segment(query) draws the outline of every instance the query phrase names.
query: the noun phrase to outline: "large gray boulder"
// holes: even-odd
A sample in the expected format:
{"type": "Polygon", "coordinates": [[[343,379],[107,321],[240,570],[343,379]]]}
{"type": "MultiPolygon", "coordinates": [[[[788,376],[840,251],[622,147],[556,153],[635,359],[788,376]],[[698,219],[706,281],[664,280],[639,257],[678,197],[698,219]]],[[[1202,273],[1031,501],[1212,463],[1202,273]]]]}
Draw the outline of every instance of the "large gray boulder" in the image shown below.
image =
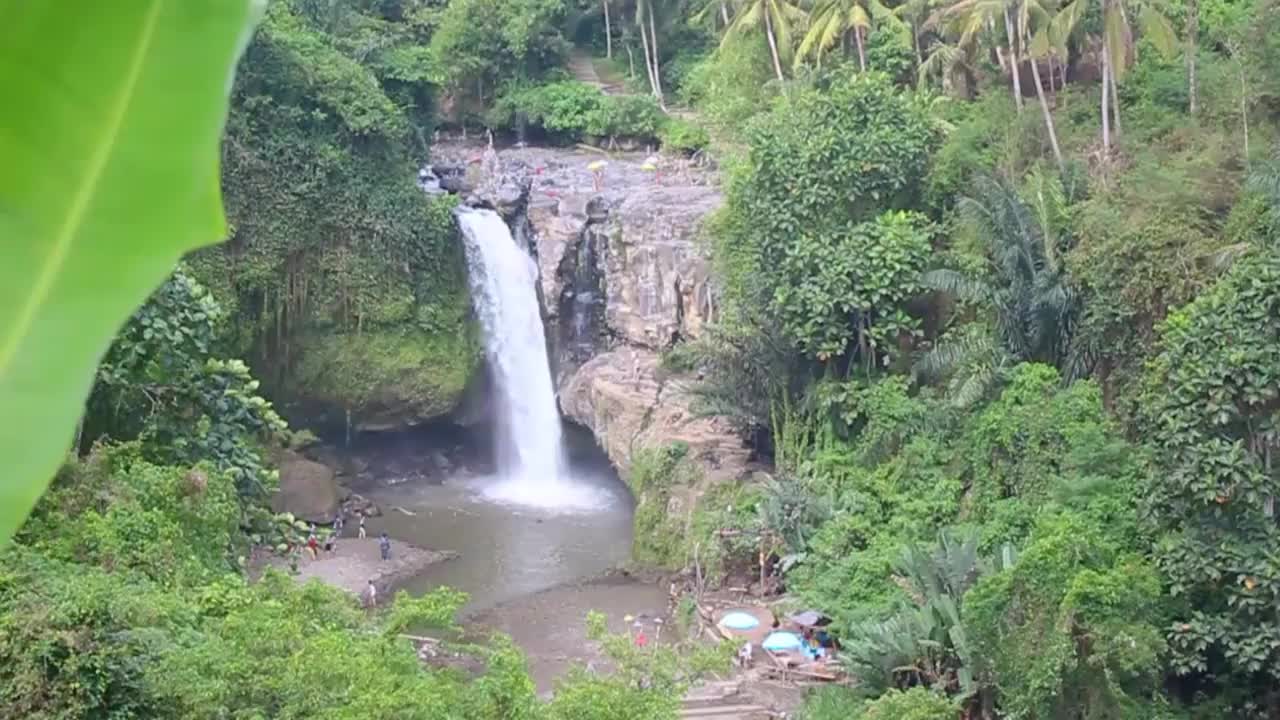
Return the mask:
{"type": "Polygon", "coordinates": [[[329,523],[334,520],[339,506],[340,494],[333,469],[320,463],[310,460],[290,451],[284,451],[279,458],[280,487],[273,501],[273,511],[278,512],[288,512],[306,522],[329,523]]]}

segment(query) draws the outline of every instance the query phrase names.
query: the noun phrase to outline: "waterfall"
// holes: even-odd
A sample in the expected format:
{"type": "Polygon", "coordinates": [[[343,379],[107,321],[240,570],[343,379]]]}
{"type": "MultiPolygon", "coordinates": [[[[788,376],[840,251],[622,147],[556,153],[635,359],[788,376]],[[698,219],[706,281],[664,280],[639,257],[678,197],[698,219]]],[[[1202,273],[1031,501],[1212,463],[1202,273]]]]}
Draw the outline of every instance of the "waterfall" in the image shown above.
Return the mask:
{"type": "Polygon", "coordinates": [[[488,490],[494,498],[528,504],[565,508],[594,506],[600,498],[594,488],[579,485],[568,479],[559,420],[536,287],[539,272],[532,258],[517,244],[502,217],[490,210],[459,207],[455,212],[464,238],[472,299],[482,327],[487,360],[494,383],[499,483],[488,490]]]}

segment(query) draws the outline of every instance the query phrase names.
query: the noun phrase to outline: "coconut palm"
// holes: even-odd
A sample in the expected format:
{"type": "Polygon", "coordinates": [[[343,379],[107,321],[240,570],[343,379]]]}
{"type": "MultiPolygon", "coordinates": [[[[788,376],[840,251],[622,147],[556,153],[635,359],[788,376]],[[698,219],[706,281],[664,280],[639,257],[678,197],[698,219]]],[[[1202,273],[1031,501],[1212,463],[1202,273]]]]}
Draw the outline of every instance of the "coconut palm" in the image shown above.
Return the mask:
{"type": "Polygon", "coordinates": [[[994,31],[998,22],[1003,23],[1005,44],[995,43],[995,49],[1003,67],[1008,70],[1011,80],[1011,87],[1017,110],[1021,112],[1023,105],[1020,75],[1017,60],[1018,54],[1013,19],[1014,9],[1021,0],[958,0],[938,12],[929,22],[934,25],[944,26],[958,38],[957,45],[963,48],[970,48],[985,31],[994,31]]]}
{"type": "Polygon", "coordinates": [[[892,22],[905,29],[905,25],[887,8],[877,0],[817,0],[809,16],[809,29],[801,42],[797,55],[797,63],[810,57],[816,58],[819,63],[823,54],[846,36],[852,35],[857,49],[860,71],[866,71],[865,35],[875,21],[892,22]]]}
{"type": "Polygon", "coordinates": [[[1171,56],[1176,50],[1176,36],[1159,0],[1100,0],[1103,20],[1102,47],[1103,90],[1102,97],[1102,129],[1104,154],[1110,155],[1113,116],[1117,135],[1120,128],[1117,85],[1127,70],[1130,54],[1134,47],[1134,25],[1129,22],[1131,16],[1137,19],[1136,29],[1140,30],[1162,54],[1171,56]]]}
{"type": "Polygon", "coordinates": [[[909,27],[912,37],[912,43],[916,59],[917,69],[925,63],[921,38],[933,10],[934,0],[908,0],[892,10],[894,16],[901,20],[909,27]]]}
{"type": "Polygon", "coordinates": [[[740,5],[724,36],[722,44],[728,43],[739,36],[762,29],[767,38],[777,79],[781,82],[785,80],[783,65],[790,62],[794,45],[794,33],[807,19],[807,14],[791,0],[744,0],[740,5]]]}

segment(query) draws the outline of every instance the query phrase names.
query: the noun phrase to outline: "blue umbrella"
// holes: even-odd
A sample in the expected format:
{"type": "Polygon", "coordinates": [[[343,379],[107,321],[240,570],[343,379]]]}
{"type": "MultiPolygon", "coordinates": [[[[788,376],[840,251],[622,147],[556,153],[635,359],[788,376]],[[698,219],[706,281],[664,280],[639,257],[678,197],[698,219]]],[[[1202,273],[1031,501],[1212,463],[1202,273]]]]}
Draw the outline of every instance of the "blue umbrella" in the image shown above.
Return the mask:
{"type": "Polygon", "coordinates": [[[773,632],[763,641],[762,646],[765,650],[778,651],[794,650],[801,648],[803,644],[802,639],[794,633],[782,631],[784,632],[773,632]]]}
{"type": "Polygon", "coordinates": [[[752,615],[741,611],[734,611],[728,613],[721,619],[720,624],[729,629],[744,631],[756,628],[760,623],[759,619],[752,615]]]}

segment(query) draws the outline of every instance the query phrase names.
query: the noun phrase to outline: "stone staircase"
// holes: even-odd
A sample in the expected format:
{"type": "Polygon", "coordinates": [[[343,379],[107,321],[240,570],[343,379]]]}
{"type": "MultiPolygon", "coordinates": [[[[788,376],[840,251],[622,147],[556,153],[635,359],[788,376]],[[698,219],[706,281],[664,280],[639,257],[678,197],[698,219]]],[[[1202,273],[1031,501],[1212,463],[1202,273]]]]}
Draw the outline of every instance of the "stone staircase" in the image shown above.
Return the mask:
{"type": "Polygon", "coordinates": [[[690,720],[769,720],[776,716],[764,706],[756,704],[742,694],[741,680],[729,680],[705,683],[690,690],[683,699],[680,717],[690,720]]]}

